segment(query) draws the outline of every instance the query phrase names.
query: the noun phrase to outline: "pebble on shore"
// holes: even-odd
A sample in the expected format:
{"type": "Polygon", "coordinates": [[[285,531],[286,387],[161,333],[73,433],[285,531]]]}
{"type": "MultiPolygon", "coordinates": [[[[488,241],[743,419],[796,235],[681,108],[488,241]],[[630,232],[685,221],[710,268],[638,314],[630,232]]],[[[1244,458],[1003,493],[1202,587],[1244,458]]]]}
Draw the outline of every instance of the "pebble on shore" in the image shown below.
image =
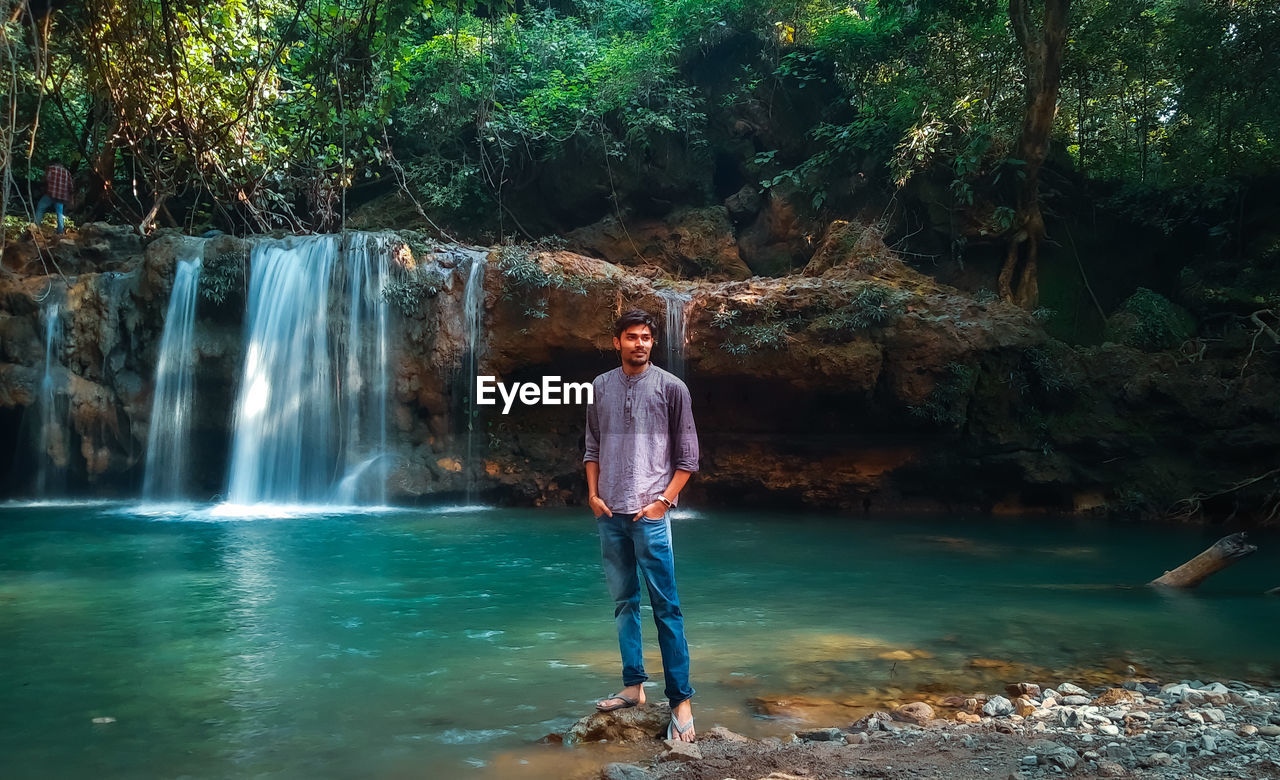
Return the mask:
{"type": "MultiPolygon", "coordinates": [[[[953,697],[945,705],[955,705],[954,720],[940,719],[926,702],[909,702],[889,712],[875,712],[844,728],[831,727],[798,732],[788,741],[752,740],[717,726],[703,737],[717,746],[714,762],[732,760],[733,751],[790,750],[807,745],[858,749],[888,740],[910,746],[932,739],[940,744],[958,740],[967,748],[977,748],[976,739],[1018,734],[1029,741],[1023,752],[1011,759],[1010,776],[1029,778],[1085,772],[1101,777],[1124,777],[1140,771],[1144,777],[1172,780],[1202,773],[1244,780],[1280,776],[1280,690],[1262,690],[1238,681],[1203,683],[1197,680],[1161,685],[1151,680],[1130,680],[1121,687],[1103,687],[1090,691],[1066,680],[1053,687],[1029,682],[1010,684],[1006,691],[1014,700],[996,693],[976,700],[953,697]]],[[[643,772],[645,777],[656,779],[674,777],[679,764],[703,762],[702,753],[677,743],[668,745],[643,772]]],[[[616,764],[608,776],[623,775],[616,764]]]]}

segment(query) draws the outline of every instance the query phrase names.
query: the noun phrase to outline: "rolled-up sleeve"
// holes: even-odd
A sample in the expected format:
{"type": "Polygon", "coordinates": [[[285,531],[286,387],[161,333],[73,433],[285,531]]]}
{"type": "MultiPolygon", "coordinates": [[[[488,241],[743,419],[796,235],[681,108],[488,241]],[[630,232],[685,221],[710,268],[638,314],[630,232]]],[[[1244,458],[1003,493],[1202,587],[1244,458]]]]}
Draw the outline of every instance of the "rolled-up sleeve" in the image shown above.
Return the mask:
{"type": "Polygon", "coordinates": [[[691,472],[698,472],[700,455],[699,444],[692,409],[691,396],[686,386],[681,381],[671,384],[671,394],[669,398],[669,407],[670,431],[674,464],[676,469],[691,472]]]}
{"type": "Polygon", "coordinates": [[[594,387],[592,397],[593,403],[587,405],[586,417],[585,450],[583,462],[600,462],[600,432],[599,417],[596,404],[594,402],[600,399],[598,383],[593,383],[594,387]]]}

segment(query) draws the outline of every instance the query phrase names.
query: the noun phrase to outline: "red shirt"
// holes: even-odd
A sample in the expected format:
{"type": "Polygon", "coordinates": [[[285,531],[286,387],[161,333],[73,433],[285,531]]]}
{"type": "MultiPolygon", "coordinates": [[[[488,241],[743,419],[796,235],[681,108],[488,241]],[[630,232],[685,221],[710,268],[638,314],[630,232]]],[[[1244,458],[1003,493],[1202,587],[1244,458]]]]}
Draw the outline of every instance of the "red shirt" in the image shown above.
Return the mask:
{"type": "Polygon", "coordinates": [[[54,163],[45,168],[45,192],[52,199],[68,203],[74,199],[74,186],[71,174],[65,167],[58,163],[54,163]]]}

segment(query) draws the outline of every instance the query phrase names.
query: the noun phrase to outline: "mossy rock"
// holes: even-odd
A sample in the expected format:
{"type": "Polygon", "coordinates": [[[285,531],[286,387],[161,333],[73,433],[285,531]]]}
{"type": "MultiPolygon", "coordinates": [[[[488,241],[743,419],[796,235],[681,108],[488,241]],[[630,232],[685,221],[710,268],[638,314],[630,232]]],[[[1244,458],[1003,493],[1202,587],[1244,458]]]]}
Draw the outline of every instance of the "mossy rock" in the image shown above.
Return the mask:
{"type": "Polygon", "coordinates": [[[1173,303],[1158,293],[1141,287],[1107,319],[1107,340],[1123,344],[1147,351],[1158,351],[1177,347],[1193,335],[1196,330],[1195,320],[1186,309],[1173,303]]]}

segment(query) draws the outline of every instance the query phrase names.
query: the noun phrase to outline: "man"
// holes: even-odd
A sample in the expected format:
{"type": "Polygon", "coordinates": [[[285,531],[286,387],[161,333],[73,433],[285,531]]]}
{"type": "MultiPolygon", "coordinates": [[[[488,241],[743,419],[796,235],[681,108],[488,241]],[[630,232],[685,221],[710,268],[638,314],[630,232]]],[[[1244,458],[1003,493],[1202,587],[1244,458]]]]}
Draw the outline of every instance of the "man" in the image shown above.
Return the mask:
{"type": "Polygon", "coordinates": [[[597,520],[606,580],[613,599],[623,667],[623,690],[596,703],[598,711],[609,711],[638,705],[645,702],[640,607],[639,567],[648,588],[662,656],[667,696],[673,709],[667,737],[692,743],[695,737],[691,701],[694,691],[689,682],[689,654],[675,580],[668,514],[692,473],[698,470],[699,449],[688,389],[680,379],[650,363],[657,323],[649,313],[637,310],[625,313],[615,322],[613,344],[621,356],[621,366],[597,377],[593,383],[593,405],[588,406],[585,463],[590,507],[597,520]]]}
{"type": "Polygon", "coordinates": [[[38,227],[50,206],[54,206],[57,219],[57,234],[65,233],[64,220],[64,206],[72,201],[74,197],[74,186],[71,173],[61,163],[55,162],[45,168],[44,194],[38,202],[34,222],[38,227]]]}

